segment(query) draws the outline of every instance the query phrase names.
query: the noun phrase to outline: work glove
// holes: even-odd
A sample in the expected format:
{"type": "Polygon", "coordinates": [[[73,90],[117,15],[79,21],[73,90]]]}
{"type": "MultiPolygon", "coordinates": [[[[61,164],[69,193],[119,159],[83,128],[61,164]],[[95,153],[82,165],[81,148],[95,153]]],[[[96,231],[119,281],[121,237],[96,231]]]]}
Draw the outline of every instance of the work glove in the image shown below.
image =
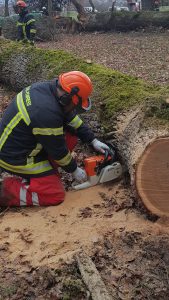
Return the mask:
{"type": "Polygon", "coordinates": [[[95,138],[91,143],[91,144],[96,151],[104,154],[105,152],[105,150],[110,150],[109,146],[108,146],[104,143],[100,142],[99,140],[95,138]]]}
{"type": "Polygon", "coordinates": [[[77,181],[79,183],[81,183],[87,181],[87,175],[85,171],[86,170],[84,170],[81,168],[77,167],[77,168],[72,174],[76,182],[77,181]]]}

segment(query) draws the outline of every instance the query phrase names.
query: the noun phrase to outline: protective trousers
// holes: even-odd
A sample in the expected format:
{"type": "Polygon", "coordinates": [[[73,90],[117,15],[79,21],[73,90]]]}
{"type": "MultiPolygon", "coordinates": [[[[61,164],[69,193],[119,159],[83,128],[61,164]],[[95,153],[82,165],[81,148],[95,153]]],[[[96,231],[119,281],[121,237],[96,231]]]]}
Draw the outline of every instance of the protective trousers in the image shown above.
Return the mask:
{"type": "MultiPolygon", "coordinates": [[[[30,184],[24,179],[20,177],[15,176],[11,176],[4,178],[2,185],[2,195],[0,198],[0,206],[48,206],[56,205],[64,201],[65,194],[64,187],[61,181],[57,168],[58,166],[53,160],[49,159],[50,162],[56,172],[56,173],[51,175],[35,178],[30,178],[30,184]]],[[[66,142],[68,148],[71,152],[77,143],[77,137],[70,134],[66,132],[66,142]]]]}

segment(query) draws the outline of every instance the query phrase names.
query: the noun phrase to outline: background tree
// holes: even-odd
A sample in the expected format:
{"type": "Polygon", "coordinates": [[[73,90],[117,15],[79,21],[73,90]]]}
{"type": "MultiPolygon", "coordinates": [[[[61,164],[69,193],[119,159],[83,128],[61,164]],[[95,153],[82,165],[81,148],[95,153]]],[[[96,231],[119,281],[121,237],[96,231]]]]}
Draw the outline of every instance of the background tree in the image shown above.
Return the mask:
{"type": "Polygon", "coordinates": [[[53,9],[52,4],[52,0],[48,0],[48,7],[47,5],[48,9],[48,13],[50,17],[53,9]]]}
{"type": "Polygon", "coordinates": [[[95,7],[93,1],[94,0],[89,0],[89,4],[90,4],[92,8],[92,12],[95,12],[95,7]]]}
{"type": "Polygon", "coordinates": [[[9,0],[5,0],[5,16],[9,16],[9,10],[8,6],[9,0]]]}
{"type": "Polygon", "coordinates": [[[81,1],[75,0],[71,0],[72,3],[75,7],[80,15],[82,14],[83,15],[84,14],[85,16],[85,11],[83,5],[79,2],[81,1]]]}
{"type": "Polygon", "coordinates": [[[142,0],[142,9],[145,10],[153,10],[154,6],[154,1],[152,0],[142,0]]]}

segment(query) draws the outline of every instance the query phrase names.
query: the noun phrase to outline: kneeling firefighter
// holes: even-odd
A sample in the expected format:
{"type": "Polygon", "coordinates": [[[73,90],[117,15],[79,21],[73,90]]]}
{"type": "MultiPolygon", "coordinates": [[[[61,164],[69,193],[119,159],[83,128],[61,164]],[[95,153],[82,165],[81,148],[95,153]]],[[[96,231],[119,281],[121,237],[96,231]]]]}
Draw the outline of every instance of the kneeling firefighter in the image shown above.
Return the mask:
{"type": "Polygon", "coordinates": [[[91,106],[91,101],[89,97],[92,91],[92,84],[90,78],[85,74],[79,71],[71,71],[60,75],[57,79],[49,81],[35,83],[30,86],[25,88],[15,97],[6,110],[0,124],[0,165],[1,169],[18,176],[13,176],[5,177],[2,186],[0,201],[0,206],[25,206],[38,205],[42,206],[55,205],[63,201],[65,195],[64,190],[57,168],[62,167],[66,172],[71,173],[76,181],[80,183],[86,181],[87,177],[86,172],[77,166],[76,160],[70,155],[77,142],[77,137],[79,137],[83,143],[91,144],[96,151],[103,153],[110,147],[96,139],[90,128],[85,125],[76,112],[88,111],[91,106]],[[70,128],[73,129],[73,136],[71,132],[70,128]]]}
{"type": "Polygon", "coordinates": [[[14,7],[14,10],[19,14],[19,18],[17,22],[17,41],[21,41],[24,43],[29,43],[30,45],[34,45],[34,42],[36,33],[35,18],[29,13],[28,12],[27,4],[24,1],[20,0],[19,0],[14,7]]]}

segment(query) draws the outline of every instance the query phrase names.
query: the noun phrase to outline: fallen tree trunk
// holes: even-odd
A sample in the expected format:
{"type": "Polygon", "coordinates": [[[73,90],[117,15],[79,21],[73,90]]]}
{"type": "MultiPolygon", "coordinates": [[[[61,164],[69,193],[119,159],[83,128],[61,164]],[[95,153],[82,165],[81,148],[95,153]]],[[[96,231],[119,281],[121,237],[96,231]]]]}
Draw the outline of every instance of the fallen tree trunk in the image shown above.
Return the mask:
{"type": "Polygon", "coordinates": [[[169,158],[169,119],[169,106],[166,100],[168,96],[168,88],[148,84],[138,79],[92,63],[88,63],[63,51],[55,51],[39,49],[29,46],[25,46],[4,40],[0,41],[0,63],[1,81],[6,84],[11,86],[18,91],[36,81],[41,80],[50,79],[57,76],[61,72],[68,71],[74,69],[80,70],[88,74],[91,78],[94,84],[95,90],[93,96],[93,107],[98,114],[102,125],[108,136],[112,135],[119,151],[123,163],[129,171],[133,189],[139,196],[151,212],[161,215],[165,215],[169,216],[169,205],[168,196],[169,178],[168,174],[169,158]]]}
{"type": "MultiPolygon", "coordinates": [[[[60,28],[60,23],[63,24],[62,28],[65,28],[66,32],[68,25],[76,27],[76,31],[121,31],[126,32],[128,31],[156,27],[169,29],[169,12],[156,12],[152,11],[132,12],[125,11],[119,12],[112,12],[94,13],[86,14],[85,12],[81,11],[78,16],[78,19],[74,19],[65,15],[65,17],[61,17],[56,20],[50,17],[42,16],[35,17],[36,19],[37,35],[45,40],[52,40],[54,35],[56,39],[59,31],[64,30],[60,28]]],[[[16,26],[17,18],[8,17],[2,19],[2,22],[0,18],[0,24],[2,27],[2,31],[5,38],[16,39],[17,35],[17,30],[16,26]]]]}

